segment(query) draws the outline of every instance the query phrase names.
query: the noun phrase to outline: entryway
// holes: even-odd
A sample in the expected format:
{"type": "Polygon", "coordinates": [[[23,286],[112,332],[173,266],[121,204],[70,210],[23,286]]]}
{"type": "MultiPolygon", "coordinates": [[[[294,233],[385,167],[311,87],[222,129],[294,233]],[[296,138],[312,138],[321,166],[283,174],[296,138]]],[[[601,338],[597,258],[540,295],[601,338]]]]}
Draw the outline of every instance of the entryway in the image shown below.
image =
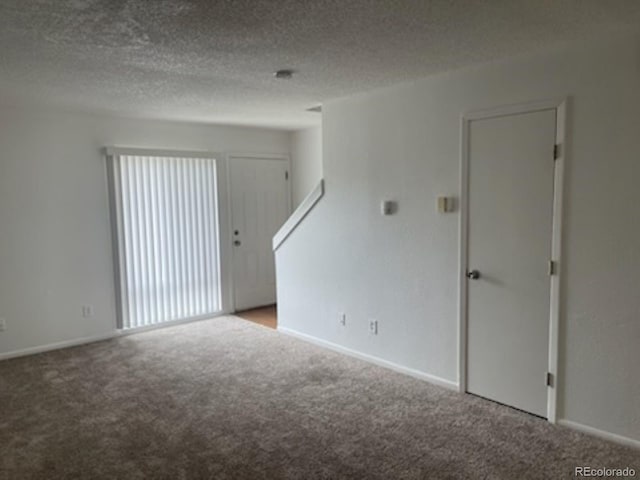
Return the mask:
{"type": "Polygon", "coordinates": [[[276,329],[277,327],[277,306],[274,305],[267,306],[236,312],[235,315],[241,318],[264,326],[269,328],[276,329]]]}
{"type": "Polygon", "coordinates": [[[288,183],[288,159],[280,157],[275,158],[253,157],[229,157],[233,258],[234,310],[239,311],[275,304],[276,296],[275,260],[272,245],[273,237],[290,215],[290,199],[288,183]]]}

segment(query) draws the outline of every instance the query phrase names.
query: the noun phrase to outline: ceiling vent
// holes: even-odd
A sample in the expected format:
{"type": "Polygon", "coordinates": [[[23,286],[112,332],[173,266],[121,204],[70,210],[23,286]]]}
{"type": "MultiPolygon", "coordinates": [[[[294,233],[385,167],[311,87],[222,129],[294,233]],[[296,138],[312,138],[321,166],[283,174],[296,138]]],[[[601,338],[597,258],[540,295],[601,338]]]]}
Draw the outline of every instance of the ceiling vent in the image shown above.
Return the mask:
{"type": "Polygon", "coordinates": [[[294,74],[294,70],[290,69],[282,69],[275,72],[274,73],[274,77],[278,79],[290,79],[292,78],[294,74]]]}

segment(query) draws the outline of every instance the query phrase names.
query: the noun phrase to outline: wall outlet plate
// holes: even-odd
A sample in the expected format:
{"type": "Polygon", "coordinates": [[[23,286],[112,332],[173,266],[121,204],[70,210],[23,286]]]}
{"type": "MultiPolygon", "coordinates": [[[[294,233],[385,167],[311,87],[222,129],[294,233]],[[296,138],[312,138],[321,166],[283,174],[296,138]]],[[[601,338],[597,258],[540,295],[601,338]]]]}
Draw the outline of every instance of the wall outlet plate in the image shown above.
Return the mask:
{"type": "Polygon", "coordinates": [[[344,312],[340,312],[339,315],[339,321],[341,326],[346,326],[346,315],[344,312]]]}
{"type": "Polygon", "coordinates": [[[93,306],[91,305],[83,305],[81,310],[82,312],[82,317],[84,318],[88,318],[93,316],[93,306]]]}
{"type": "Polygon", "coordinates": [[[0,318],[0,332],[5,331],[6,329],[6,319],[4,318],[0,318]]]}
{"type": "Polygon", "coordinates": [[[397,202],[392,200],[382,200],[380,204],[381,213],[383,216],[392,215],[397,212],[397,202]]]}
{"type": "Polygon", "coordinates": [[[369,332],[374,335],[377,335],[378,333],[378,321],[376,320],[369,320],[369,332]]]}

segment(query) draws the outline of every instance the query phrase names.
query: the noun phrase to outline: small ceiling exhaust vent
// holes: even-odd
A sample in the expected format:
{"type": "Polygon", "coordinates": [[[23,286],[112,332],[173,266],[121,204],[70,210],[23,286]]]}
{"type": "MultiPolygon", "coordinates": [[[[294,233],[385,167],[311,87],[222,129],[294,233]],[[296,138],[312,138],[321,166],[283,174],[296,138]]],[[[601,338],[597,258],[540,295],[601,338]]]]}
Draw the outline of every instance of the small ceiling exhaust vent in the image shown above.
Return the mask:
{"type": "Polygon", "coordinates": [[[274,73],[274,77],[278,79],[290,79],[292,78],[294,74],[294,70],[290,69],[282,69],[275,72],[274,73]]]}
{"type": "Polygon", "coordinates": [[[322,112],[322,105],[318,105],[314,107],[312,107],[307,109],[307,111],[311,112],[320,113],[322,112]]]}

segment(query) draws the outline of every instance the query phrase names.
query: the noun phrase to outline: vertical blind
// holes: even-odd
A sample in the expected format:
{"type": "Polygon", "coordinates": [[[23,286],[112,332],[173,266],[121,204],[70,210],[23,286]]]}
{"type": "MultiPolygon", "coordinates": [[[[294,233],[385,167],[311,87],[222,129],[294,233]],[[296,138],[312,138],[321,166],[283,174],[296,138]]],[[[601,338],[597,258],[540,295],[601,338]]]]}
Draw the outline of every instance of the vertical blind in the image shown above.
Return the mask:
{"type": "Polygon", "coordinates": [[[128,155],[111,155],[109,167],[114,229],[114,244],[116,255],[116,274],[119,327],[125,329],[147,326],[165,322],[206,316],[221,311],[218,209],[216,182],[216,161],[212,158],[128,155]]]}

